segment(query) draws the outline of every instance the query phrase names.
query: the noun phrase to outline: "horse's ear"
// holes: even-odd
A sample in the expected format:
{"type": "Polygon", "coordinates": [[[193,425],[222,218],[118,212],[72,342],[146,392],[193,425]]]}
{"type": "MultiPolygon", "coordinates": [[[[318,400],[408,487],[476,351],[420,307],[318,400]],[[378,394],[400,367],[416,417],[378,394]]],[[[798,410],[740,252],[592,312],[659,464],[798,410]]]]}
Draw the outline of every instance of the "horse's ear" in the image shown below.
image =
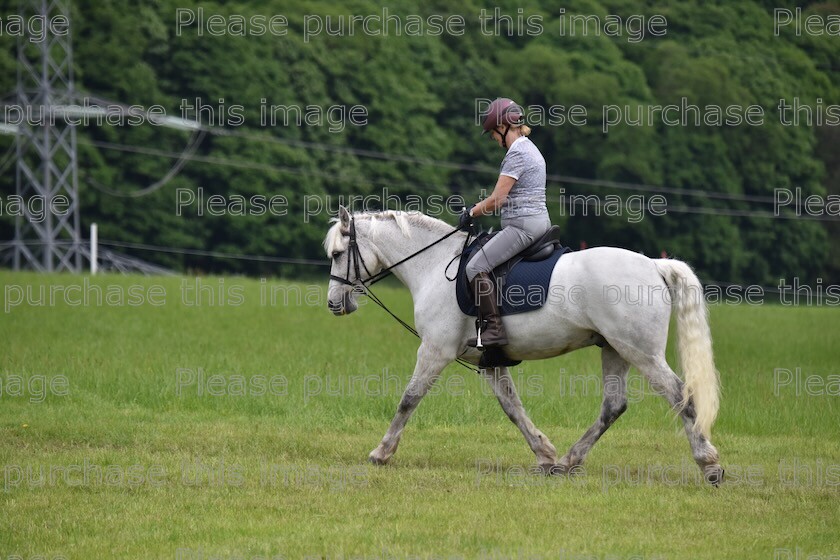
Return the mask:
{"type": "Polygon", "coordinates": [[[350,214],[346,208],[342,205],[340,205],[338,215],[339,213],[339,220],[341,225],[341,229],[345,231],[349,229],[350,221],[350,214]]]}

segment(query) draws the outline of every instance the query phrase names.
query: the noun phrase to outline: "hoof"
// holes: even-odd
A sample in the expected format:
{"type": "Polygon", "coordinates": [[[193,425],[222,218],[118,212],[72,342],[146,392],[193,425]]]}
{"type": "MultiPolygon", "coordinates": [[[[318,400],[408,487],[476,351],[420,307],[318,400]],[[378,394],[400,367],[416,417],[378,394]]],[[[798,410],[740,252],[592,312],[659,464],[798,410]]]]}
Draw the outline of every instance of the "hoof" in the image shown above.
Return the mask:
{"type": "Polygon", "coordinates": [[[566,466],[561,464],[555,464],[547,463],[545,464],[541,464],[540,467],[543,473],[547,476],[560,476],[568,474],[568,470],[566,466]]]}
{"type": "Polygon", "coordinates": [[[724,469],[719,465],[711,465],[704,468],[704,477],[706,481],[713,486],[718,487],[720,486],[724,479],[724,469]]]}
{"type": "Polygon", "coordinates": [[[383,466],[387,464],[388,459],[384,459],[374,453],[370,453],[368,457],[368,461],[372,464],[379,466],[383,466]]]}

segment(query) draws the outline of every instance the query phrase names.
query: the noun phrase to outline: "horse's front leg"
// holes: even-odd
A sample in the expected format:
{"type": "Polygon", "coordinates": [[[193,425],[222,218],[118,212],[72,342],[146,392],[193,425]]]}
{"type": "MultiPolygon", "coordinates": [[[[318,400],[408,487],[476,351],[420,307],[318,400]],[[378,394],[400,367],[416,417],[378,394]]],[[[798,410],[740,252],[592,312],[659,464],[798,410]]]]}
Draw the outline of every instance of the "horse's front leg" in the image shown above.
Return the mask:
{"type": "Polygon", "coordinates": [[[509,372],[508,368],[502,367],[493,369],[486,369],[480,370],[483,376],[491,386],[502,408],[512,422],[519,428],[535,455],[538,462],[545,472],[553,474],[558,472],[556,453],[556,449],[546,436],[539,430],[535,426],[526,413],[509,372]]]}
{"type": "Polygon", "coordinates": [[[430,344],[423,342],[418,349],[417,360],[413,374],[405,390],[389,428],[379,445],[369,455],[369,462],[381,465],[386,463],[396,451],[402,431],[415,409],[439,376],[441,372],[451,360],[443,357],[444,352],[430,344]]]}

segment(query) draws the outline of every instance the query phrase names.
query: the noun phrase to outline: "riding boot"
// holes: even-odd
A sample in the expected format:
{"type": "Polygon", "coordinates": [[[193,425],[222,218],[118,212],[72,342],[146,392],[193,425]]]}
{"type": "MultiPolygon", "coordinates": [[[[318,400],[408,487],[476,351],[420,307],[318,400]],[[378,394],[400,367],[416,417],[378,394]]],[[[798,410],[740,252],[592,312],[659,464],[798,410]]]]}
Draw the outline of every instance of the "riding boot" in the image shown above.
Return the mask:
{"type": "MultiPolygon", "coordinates": [[[[471,282],[473,293],[478,298],[479,324],[486,324],[485,328],[480,333],[481,342],[483,347],[498,346],[506,346],[508,342],[502,322],[497,299],[496,283],[488,273],[478,273],[471,282]]],[[[477,347],[477,337],[467,340],[467,346],[477,347]]]]}

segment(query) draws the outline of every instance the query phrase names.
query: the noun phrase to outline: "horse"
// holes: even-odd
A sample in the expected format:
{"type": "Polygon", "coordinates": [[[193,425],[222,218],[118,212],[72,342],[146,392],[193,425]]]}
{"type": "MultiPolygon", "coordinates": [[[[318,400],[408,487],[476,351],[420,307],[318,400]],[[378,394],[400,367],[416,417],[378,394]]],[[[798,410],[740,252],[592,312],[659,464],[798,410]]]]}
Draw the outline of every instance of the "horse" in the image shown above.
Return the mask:
{"type": "MultiPolygon", "coordinates": [[[[512,360],[546,359],[594,345],[601,346],[603,397],[598,418],[559,461],[555,447],[526,414],[507,367],[487,367],[477,370],[489,384],[507,417],[518,427],[536,457],[539,467],[547,474],[572,473],[579,470],[592,446],[627,409],[627,374],[634,365],[680,417],[694,458],[706,481],[717,487],[725,476],[710,435],[719,407],[719,376],[714,363],[708,313],[699,280],[687,263],[674,259],[652,259],[639,253],[615,247],[595,247],[563,254],[552,270],[547,301],[537,310],[503,317],[509,341],[503,351],[512,360]],[[665,354],[671,313],[676,313],[678,357],[685,380],[676,375],[667,362],[665,354]]],[[[357,310],[356,296],[367,291],[366,282],[383,271],[391,271],[409,290],[413,299],[415,330],[421,340],[414,369],[385,435],[367,459],[375,465],[385,465],[396,452],[404,427],[418,405],[447,365],[457,360],[479,365],[480,350],[467,346],[467,339],[475,335],[474,318],[460,312],[453,284],[446,279],[447,266],[463,251],[467,234],[440,220],[421,213],[390,210],[352,214],[342,206],[324,238],[324,248],[332,263],[327,297],[329,311],[340,316],[357,310]]]]}

